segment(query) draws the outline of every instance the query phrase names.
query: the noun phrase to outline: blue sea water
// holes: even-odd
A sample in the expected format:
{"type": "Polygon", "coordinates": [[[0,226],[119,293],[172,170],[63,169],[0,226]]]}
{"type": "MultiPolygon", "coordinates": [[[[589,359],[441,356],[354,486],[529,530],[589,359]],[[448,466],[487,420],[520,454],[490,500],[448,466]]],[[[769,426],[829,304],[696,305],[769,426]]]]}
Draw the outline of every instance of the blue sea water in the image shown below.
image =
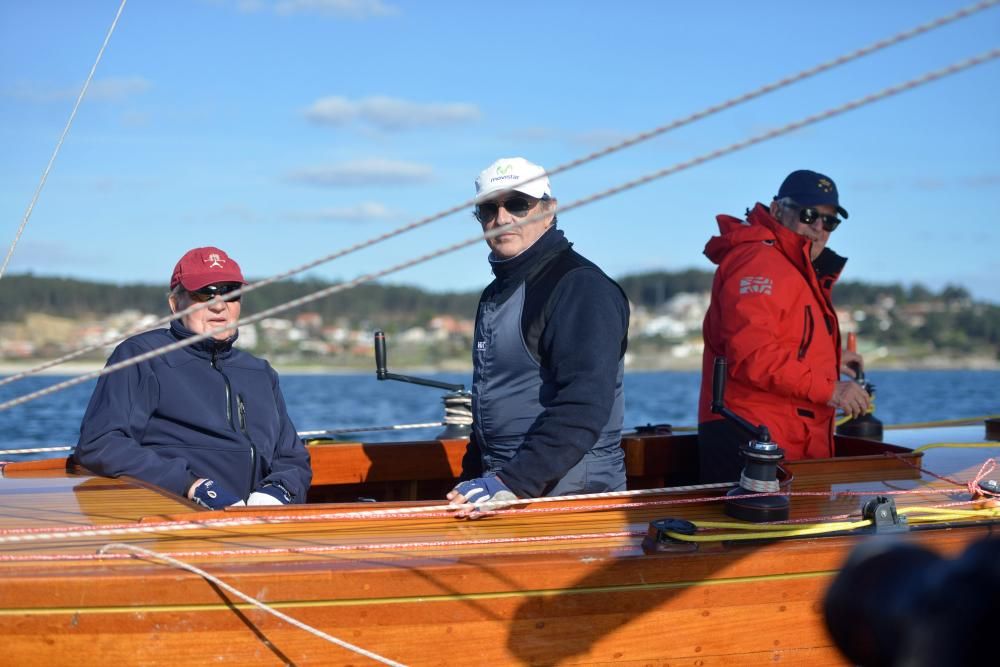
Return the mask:
{"type": "MultiPolygon", "coordinates": [[[[377,382],[373,373],[360,374],[310,375],[282,374],[281,382],[291,417],[299,431],[353,427],[362,427],[442,421],[441,390],[392,381],[377,382]]],[[[867,378],[877,385],[876,414],[886,425],[1000,414],[1000,370],[934,370],[886,371],[872,370],[867,378]]],[[[0,448],[9,449],[74,444],[78,434],[79,424],[96,381],[90,381],[0,413],[0,448]]],[[[626,428],[656,422],[688,427],[696,423],[700,372],[663,371],[625,374],[626,428]]],[[[48,376],[30,378],[0,387],[1,402],[59,382],[66,377],[48,376]]],[[[435,428],[377,433],[371,439],[398,440],[431,437],[441,429],[435,428]]],[[[471,384],[469,375],[449,373],[427,376],[444,382],[471,384]]]]}

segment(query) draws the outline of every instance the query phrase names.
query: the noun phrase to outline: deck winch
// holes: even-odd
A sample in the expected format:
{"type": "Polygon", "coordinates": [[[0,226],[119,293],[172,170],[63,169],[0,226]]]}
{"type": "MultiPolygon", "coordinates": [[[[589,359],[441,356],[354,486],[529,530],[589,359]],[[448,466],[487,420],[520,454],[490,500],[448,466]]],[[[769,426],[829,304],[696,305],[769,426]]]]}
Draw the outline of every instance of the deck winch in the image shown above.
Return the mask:
{"type": "Polygon", "coordinates": [[[377,329],[374,333],[374,353],[376,365],[376,376],[378,380],[394,380],[448,390],[443,399],[445,407],[445,429],[435,437],[439,439],[456,439],[469,437],[472,423],[471,404],[471,393],[465,389],[464,384],[455,384],[387,372],[385,333],[377,329]]]}
{"type": "Polygon", "coordinates": [[[727,371],[727,360],[723,357],[717,357],[714,363],[712,412],[721,415],[736,424],[751,436],[750,440],[739,448],[746,462],[741,475],[739,486],[728,492],[724,511],[734,518],[754,522],[765,522],[786,520],[789,516],[790,502],[788,496],[776,494],[781,489],[777,480],[777,467],[784,459],[784,450],[771,440],[769,431],[765,425],[755,426],[723,405],[727,371]]]}

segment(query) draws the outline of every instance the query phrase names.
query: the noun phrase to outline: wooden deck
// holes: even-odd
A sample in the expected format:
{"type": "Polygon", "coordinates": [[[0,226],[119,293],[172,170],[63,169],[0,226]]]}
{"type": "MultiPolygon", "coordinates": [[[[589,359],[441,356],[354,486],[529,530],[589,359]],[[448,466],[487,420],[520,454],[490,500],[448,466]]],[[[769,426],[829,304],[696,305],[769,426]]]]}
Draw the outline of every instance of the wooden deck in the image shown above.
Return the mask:
{"type": "MultiPolygon", "coordinates": [[[[96,552],[109,543],[134,544],[204,568],[245,593],[323,631],[401,663],[439,666],[472,660],[500,664],[842,664],[823,627],[818,605],[827,584],[860,536],[846,535],[746,542],[716,541],[659,553],[644,553],[641,542],[651,520],[666,517],[727,522],[717,491],[532,504],[475,522],[455,520],[434,501],[304,505],[300,508],[235,509],[218,512],[194,511],[188,502],[136,483],[69,473],[59,463],[7,466],[0,487],[0,632],[5,638],[5,659],[12,664],[205,664],[374,664],[237,600],[197,575],[115,550],[100,558],[96,552]]],[[[863,498],[892,491],[900,508],[937,506],[970,500],[965,484],[987,459],[1000,455],[1000,444],[929,449],[923,457],[897,452],[791,464],[792,521],[816,521],[858,513],[863,498]]],[[[389,470],[359,444],[312,448],[319,484],[392,483],[389,470]],[[351,457],[357,458],[353,472],[331,472],[351,457]],[[380,477],[358,469],[361,460],[378,469],[380,477]]],[[[947,528],[920,528],[900,536],[949,554],[996,530],[989,520],[953,519],[947,528]]],[[[673,474],[667,467],[653,471],[638,462],[665,461],[674,455],[633,453],[629,472],[642,479],[673,474]]],[[[442,454],[433,458],[424,481],[433,482],[458,444],[426,443],[442,454]]],[[[982,439],[982,427],[942,438],[982,439]]]]}

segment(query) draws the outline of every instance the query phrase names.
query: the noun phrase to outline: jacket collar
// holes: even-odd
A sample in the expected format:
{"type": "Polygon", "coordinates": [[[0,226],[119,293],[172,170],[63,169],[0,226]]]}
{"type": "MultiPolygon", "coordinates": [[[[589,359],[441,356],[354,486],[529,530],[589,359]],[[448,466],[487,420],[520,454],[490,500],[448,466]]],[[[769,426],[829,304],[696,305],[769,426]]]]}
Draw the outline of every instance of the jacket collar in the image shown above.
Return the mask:
{"type": "Polygon", "coordinates": [[[496,259],[491,251],[489,258],[492,271],[499,281],[505,281],[509,279],[524,277],[534,269],[548,257],[569,248],[572,244],[566,240],[563,231],[553,226],[547,230],[530,246],[515,257],[507,259],[496,259]]]}
{"type": "Polygon", "coordinates": [[[837,277],[847,260],[828,248],[824,248],[814,263],[809,259],[810,240],[788,229],[772,216],[768,208],[761,203],[757,203],[752,210],[748,211],[746,221],[727,215],[718,215],[717,220],[721,234],[710,239],[705,248],[704,254],[715,264],[719,264],[728,252],[739,245],[747,243],[767,243],[776,246],[802,274],[815,273],[820,277],[827,276],[837,277]]]}
{"type": "MultiPolygon", "coordinates": [[[[228,358],[233,353],[233,345],[238,337],[238,331],[226,340],[220,341],[213,339],[206,339],[190,345],[182,349],[189,353],[202,358],[209,359],[215,358],[220,359],[228,358]]],[[[178,319],[170,322],[170,334],[179,341],[194,337],[195,333],[183,326],[178,319]]]]}

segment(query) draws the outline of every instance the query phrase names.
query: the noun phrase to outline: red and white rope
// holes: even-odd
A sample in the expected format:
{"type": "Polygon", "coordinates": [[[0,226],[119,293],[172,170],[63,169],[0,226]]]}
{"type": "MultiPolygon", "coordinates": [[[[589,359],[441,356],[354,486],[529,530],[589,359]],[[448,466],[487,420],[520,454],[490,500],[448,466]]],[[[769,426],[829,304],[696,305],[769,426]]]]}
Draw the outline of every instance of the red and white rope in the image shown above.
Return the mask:
{"type": "MultiPolygon", "coordinates": [[[[660,488],[512,500],[475,506],[471,504],[453,505],[449,504],[429,505],[380,510],[365,510],[307,514],[277,514],[266,516],[213,518],[191,521],[169,521],[138,525],[133,523],[125,524],[53,527],[15,528],[0,530],[0,544],[58,540],[85,537],[106,537],[213,529],[228,529],[266,524],[307,523],[346,520],[388,520],[406,518],[446,518],[461,509],[474,509],[500,514],[515,512],[522,515],[535,514],[610,511],[674,505],[724,501],[726,496],[700,496],[692,498],[646,500],[638,502],[588,505],[584,507],[543,507],[550,503],[619,498],[639,498],[658,495],[669,495],[731,488],[735,483],[714,483],[660,488]],[[528,508],[512,509],[523,505],[536,505],[528,508]]],[[[845,490],[836,492],[782,491],[746,494],[743,498],[779,495],[791,497],[861,497],[874,495],[874,490],[856,491],[845,490]]],[[[916,488],[905,490],[878,490],[878,495],[893,496],[920,495],[930,493],[940,493],[940,489],[916,488]]],[[[966,488],[965,483],[947,479],[958,488],[966,488]]]]}

